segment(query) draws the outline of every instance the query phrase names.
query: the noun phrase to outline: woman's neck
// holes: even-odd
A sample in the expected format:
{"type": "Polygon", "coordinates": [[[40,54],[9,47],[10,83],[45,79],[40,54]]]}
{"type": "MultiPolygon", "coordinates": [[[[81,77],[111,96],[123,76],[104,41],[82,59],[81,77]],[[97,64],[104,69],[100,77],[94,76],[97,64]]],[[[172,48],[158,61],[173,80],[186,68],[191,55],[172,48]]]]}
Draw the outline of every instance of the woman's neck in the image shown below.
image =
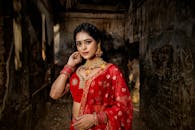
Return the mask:
{"type": "Polygon", "coordinates": [[[83,67],[88,68],[101,67],[101,66],[106,64],[106,62],[100,57],[94,57],[94,58],[86,60],[85,65],[84,63],[83,67]]]}
{"type": "Polygon", "coordinates": [[[92,57],[94,58],[87,59],[85,63],[88,63],[93,62],[97,60],[102,60],[102,58],[100,57],[92,57]]]}

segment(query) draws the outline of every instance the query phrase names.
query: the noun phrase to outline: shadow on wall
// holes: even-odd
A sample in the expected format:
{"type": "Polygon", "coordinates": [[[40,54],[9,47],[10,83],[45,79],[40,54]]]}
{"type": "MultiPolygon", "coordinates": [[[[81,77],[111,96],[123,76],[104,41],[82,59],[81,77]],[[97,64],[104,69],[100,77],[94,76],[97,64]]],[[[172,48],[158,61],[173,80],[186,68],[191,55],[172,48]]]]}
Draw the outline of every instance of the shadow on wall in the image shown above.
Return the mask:
{"type": "Polygon", "coordinates": [[[194,95],[194,57],[195,51],[192,39],[183,31],[178,29],[176,30],[159,34],[148,39],[148,43],[144,57],[141,57],[141,69],[142,73],[141,78],[141,93],[142,101],[140,105],[141,107],[142,115],[148,126],[153,129],[163,130],[165,129],[169,130],[169,129],[173,130],[186,129],[191,130],[193,125],[194,113],[193,115],[194,97],[191,95],[194,95]],[[160,124],[157,122],[161,122],[160,124]]]}

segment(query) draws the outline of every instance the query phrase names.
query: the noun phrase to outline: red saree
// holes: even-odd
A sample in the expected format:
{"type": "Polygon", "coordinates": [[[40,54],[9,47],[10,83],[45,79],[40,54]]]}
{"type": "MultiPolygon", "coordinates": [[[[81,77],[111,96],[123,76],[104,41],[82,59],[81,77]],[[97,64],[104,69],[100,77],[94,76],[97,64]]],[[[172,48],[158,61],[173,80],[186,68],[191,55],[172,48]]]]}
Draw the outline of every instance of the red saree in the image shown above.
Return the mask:
{"type": "MultiPolygon", "coordinates": [[[[80,115],[96,113],[105,112],[107,116],[108,120],[107,124],[99,124],[90,128],[89,130],[131,130],[132,122],[132,110],[133,112],[131,100],[130,93],[121,72],[120,71],[116,66],[112,64],[108,64],[104,69],[100,71],[94,76],[89,79],[83,81],[78,75],[77,73],[73,73],[73,74],[70,79],[70,90],[73,97],[73,100],[81,103],[79,114],[80,115]],[[82,89],[78,86],[83,85],[84,85],[83,89],[82,89]],[[81,99],[78,98],[81,97],[81,99]]],[[[71,129],[75,129],[72,127],[71,125],[71,129]]]]}

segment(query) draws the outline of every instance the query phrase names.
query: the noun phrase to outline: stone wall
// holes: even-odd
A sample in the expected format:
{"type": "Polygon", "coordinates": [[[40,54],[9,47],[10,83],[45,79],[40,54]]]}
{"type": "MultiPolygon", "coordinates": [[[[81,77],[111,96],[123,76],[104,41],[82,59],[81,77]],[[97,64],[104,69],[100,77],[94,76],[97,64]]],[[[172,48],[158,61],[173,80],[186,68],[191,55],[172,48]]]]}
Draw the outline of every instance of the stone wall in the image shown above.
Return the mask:
{"type": "Polygon", "coordinates": [[[139,49],[140,56],[141,84],[140,88],[141,98],[141,105],[140,103],[141,114],[147,125],[151,130],[190,130],[195,129],[194,120],[195,122],[195,67],[195,40],[194,36],[195,32],[195,13],[194,6],[195,4],[193,0],[184,1],[176,0],[167,1],[155,0],[140,0],[132,2],[129,10],[128,21],[126,24],[126,36],[131,43],[136,42],[140,42],[140,51],[139,49]]]}
{"type": "Polygon", "coordinates": [[[5,106],[4,99],[4,97],[6,89],[6,76],[5,78],[6,71],[5,54],[5,50],[3,36],[3,18],[4,17],[0,16],[0,117],[2,116],[2,112],[5,106]]]}
{"type": "MultiPolygon", "coordinates": [[[[16,0],[12,1],[3,1],[4,7],[0,9],[4,12],[0,14],[0,130],[29,130],[34,129],[37,122],[46,112],[45,104],[48,99],[50,86],[51,73],[47,73],[47,69],[48,70],[52,68],[49,68],[53,61],[52,57],[53,55],[53,41],[46,38],[44,43],[46,48],[45,48],[46,59],[44,60],[42,56],[42,51],[43,47],[42,40],[42,24],[41,13],[39,9],[38,11],[37,3],[33,0],[27,2],[22,0],[16,0]],[[15,20],[19,26],[20,24],[22,29],[20,36],[20,30],[14,30],[13,23],[13,20],[15,20]],[[18,67],[16,67],[16,56],[21,61],[21,65],[18,67]],[[21,46],[16,43],[20,40],[16,39],[22,37],[22,41],[21,46]],[[13,10],[13,2],[19,8],[13,10]]],[[[54,29],[48,27],[47,31],[54,29]]],[[[54,39],[51,36],[50,39],[54,39]]]]}

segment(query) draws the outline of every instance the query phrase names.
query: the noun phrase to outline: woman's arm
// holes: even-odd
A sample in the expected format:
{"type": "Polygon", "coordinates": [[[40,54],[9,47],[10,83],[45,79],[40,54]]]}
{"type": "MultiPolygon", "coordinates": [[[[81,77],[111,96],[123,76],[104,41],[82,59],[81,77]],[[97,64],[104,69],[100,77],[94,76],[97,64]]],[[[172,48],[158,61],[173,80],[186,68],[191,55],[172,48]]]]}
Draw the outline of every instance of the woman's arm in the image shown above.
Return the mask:
{"type": "Polygon", "coordinates": [[[52,85],[50,92],[50,97],[54,99],[57,99],[63,96],[64,95],[64,91],[66,91],[67,81],[72,72],[75,70],[75,66],[82,61],[82,59],[79,53],[78,52],[74,52],[69,58],[68,62],[64,67],[60,73],[60,74],[57,78],[52,85]]]}
{"type": "Polygon", "coordinates": [[[66,74],[60,73],[60,74],[57,78],[52,85],[50,93],[50,97],[54,99],[57,99],[63,96],[64,95],[64,91],[65,91],[67,81],[69,77],[68,74],[66,74]]]}

